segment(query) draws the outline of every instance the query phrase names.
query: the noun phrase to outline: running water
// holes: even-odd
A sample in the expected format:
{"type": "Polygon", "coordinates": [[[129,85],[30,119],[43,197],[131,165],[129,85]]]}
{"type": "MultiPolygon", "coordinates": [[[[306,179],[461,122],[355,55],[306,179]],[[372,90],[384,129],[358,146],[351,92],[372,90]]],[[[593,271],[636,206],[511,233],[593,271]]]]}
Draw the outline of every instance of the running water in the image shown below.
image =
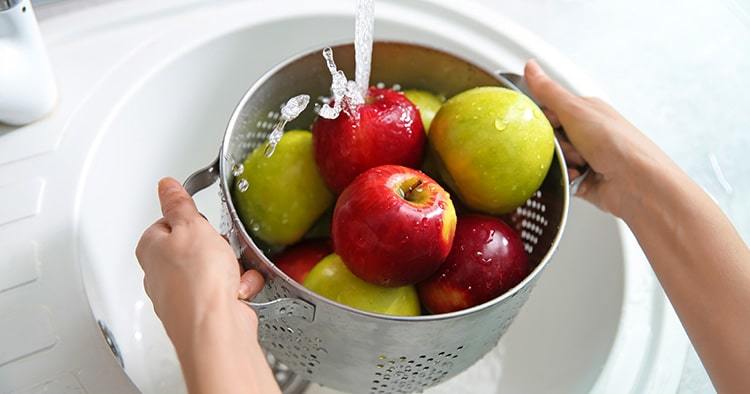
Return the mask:
{"type": "Polygon", "coordinates": [[[265,157],[270,157],[274,153],[276,146],[282,137],[285,125],[299,116],[309,103],[310,99],[310,95],[303,94],[294,97],[290,99],[282,106],[280,120],[275,126],[273,131],[268,135],[268,144],[264,151],[265,157]]]}
{"type": "Polygon", "coordinates": [[[355,20],[355,59],[356,63],[355,76],[355,80],[360,93],[364,97],[366,97],[370,77],[371,67],[371,60],[373,41],[374,19],[374,0],[358,0],[357,4],[355,20]]]}
{"type": "Polygon", "coordinates": [[[357,0],[355,23],[355,81],[347,80],[346,75],[336,67],[331,48],[324,48],[323,54],[327,67],[332,76],[331,93],[331,100],[324,102],[319,111],[320,116],[327,119],[336,119],[343,108],[350,106],[364,104],[369,85],[373,39],[374,19],[374,0],[357,0]]]}

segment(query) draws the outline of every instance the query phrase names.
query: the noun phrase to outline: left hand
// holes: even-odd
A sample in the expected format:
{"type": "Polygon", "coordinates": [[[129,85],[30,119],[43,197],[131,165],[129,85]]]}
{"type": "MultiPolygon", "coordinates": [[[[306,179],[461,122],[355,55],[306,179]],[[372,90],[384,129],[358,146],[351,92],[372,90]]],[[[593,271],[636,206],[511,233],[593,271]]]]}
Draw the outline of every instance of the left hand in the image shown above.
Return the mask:
{"type": "Polygon", "coordinates": [[[156,312],[176,346],[181,342],[188,340],[193,325],[199,324],[213,309],[229,309],[248,324],[254,336],[257,331],[257,318],[252,310],[237,300],[254,297],[263,287],[263,277],[256,271],[250,270],[243,274],[233,251],[227,242],[197,210],[192,198],[178,182],[170,177],[159,181],[158,192],[163,217],[145,230],[136,248],[136,255],[144,272],[144,287],[154,306],[156,312]]]}

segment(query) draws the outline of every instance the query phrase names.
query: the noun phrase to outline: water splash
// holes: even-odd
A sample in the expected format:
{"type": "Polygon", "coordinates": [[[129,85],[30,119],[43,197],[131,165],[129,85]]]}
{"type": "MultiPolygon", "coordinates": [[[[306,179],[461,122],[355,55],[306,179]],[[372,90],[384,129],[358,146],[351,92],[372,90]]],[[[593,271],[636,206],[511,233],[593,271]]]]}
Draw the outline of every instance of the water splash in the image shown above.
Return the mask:
{"type": "Polygon", "coordinates": [[[292,121],[301,114],[310,102],[310,95],[303,94],[291,98],[281,107],[281,117],[274,127],[273,131],[268,135],[268,144],[265,149],[264,152],[265,157],[271,157],[275,150],[275,149],[283,134],[284,128],[288,122],[292,121]]]}
{"type": "Polygon", "coordinates": [[[329,100],[321,100],[322,105],[316,107],[317,112],[322,118],[331,119],[337,118],[342,110],[364,103],[368,91],[371,68],[374,22],[374,0],[357,0],[355,23],[355,81],[348,80],[344,72],[338,69],[333,58],[333,50],[329,47],[324,49],[322,53],[329,71],[332,77],[331,90],[331,96],[329,100]]]}
{"type": "Polygon", "coordinates": [[[360,93],[363,97],[366,96],[367,90],[369,86],[373,40],[374,22],[374,0],[358,0],[357,4],[355,20],[355,59],[356,63],[355,76],[355,80],[360,93]]]}
{"type": "Polygon", "coordinates": [[[303,94],[294,97],[288,100],[286,104],[281,108],[281,119],[287,122],[289,122],[297,118],[301,113],[308,106],[310,99],[310,95],[303,94]]]}
{"type": "Polygon", "coordinates": [[[364,103],[364,97],[361,93],[357,84],[353,81],[348,81],[343,71],[337,69],[333,56],[332,48],[328,47],[323,50],[323,56],[326,62],[327,67],[332,77],[331,93],[332,97],[320,107],[318,112],[321,117],[328,119],[335,119],[346,106],[358,105],[364,103]]]}
{"type": "Polygon", "coordinates": [[[328,47],[323,50],[323,55],[328,69],[332,77],[331,92],[332,95],[331,100],[323,104],[319,111],[320,116],[327,119],[333,119],[337,118],[340,112],[344,96],[346,92],[347,79],[343,71],[337,69],[333,56],[332,48],[328,47]],[[333,105],[329,104],[332,99],[333,105]]]}

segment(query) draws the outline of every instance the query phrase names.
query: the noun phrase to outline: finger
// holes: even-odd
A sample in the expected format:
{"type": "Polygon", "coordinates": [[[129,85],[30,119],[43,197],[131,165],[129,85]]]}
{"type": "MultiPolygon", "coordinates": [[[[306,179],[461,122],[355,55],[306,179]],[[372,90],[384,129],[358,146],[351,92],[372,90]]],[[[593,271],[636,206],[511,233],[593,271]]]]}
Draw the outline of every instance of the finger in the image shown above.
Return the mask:
{"type": "Polygon", "coordinates": [[[169,225],[173,227],[176,225],[183,224],[201,216],[200,215],[192,198],[182,186],[181,184],[172,178],[165,178],[159,181],[158,190],[162,213],[169,225]]]}
{"type": "Polygon", "coordinates": [[[574,168],[568,168],[567,171],[569,180],[572,181],[579,177],[581,174],[581,173],[578,169],[574,168]]]}
{"type": "Polygon", "coordinates": [[[571,143],[565,140],[559,139],[558,141],[563,152],[566,162],[570,166],[579,167],[585,165],[586,161],[584,159],[571,143]]]}
{"type": "Polygon", "coordinates": [[[524,70],[524,75],[532,95],[545,107],[552,111],[559,117],[564,117],[570,110],[572,103],[579,99],[578,97],[547,76],[535,60],[531,59],[527,63],[524,70]]]}
{"type": "Polygon", "coordinates": [[[247,270],[240,278],[240,282],[238,292],[238,298],[248,300],[253,298],[260,292],[264,285],[264,280],[262,276],[258,271],[254,270],[247,270]]]}
{"type": "Polygon", "coordinates": [[[601,175],[597,173],[593,172],[586,177],[580,185],[575,195],[592,203],[597,206],[600,206],[599,202],[599,198],[597,195],[598,190],[597,185],[601,179],[601,175]]]}
{"type": "Polygon", "coordinates": [[[561,125],[557,116],[554,112],[547,108],[542,108],[542,110],[544,114],[547,118],[553,128],[559,128],[561,125]]]}

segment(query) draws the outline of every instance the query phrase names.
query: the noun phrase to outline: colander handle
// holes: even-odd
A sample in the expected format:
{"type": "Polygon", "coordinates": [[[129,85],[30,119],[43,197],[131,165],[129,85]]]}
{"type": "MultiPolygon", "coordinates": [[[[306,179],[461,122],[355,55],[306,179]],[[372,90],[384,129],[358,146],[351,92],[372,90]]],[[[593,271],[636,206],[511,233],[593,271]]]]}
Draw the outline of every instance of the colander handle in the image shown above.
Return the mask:
{"type": "MultiPolygon", "coordinates": [[[[259,303],[241,300],[256,312],[260,321],[267,320],[274,320],[278,318],[289,317],[293,317],[312,322],[315,314],[315,307],[311,304],[301,299],[291,298],[280,298],[267,302],[259,303]]],[[[196,171],[187,178],[183,185],[187,192],[192,196],[215,183],[219,178],[219,156],[212,163],[205,167],[196,171]]]]}
{"type": "Polygon", "coordinates": [[[280,298],[267,302],[259,303],[241,300],[257,313],[258,319],[262,322],[266,320],[275,320],[279,318],[292,317],[301,319],[311,323],[314,319],[315,313],[315,307],[311,304],[303,300],[295,298],[280,298]]]}
{"type": "Polygon", "coordinates": [[[219,157],[217,157],[211,164],[194,172],[187,178],[183,184],[183,186],[191,196],[215,183],[219,177],[219,157]]]}
{"type": "MultiPolygon", "coordinates": [[[[530,92],[524,78],[521,75],[509,72],[498,72],[498,77],[508,88],[524,94],[533,100],[533,97],[530,92]]],[[[592,171],[587,162],[584,165],[578,168],[581,174],[581,175],[571,181],[569,185],[569,191],[570,195],[575,195],[583,182],[589,176],[592,171]]],[[[562,138],[567,140],[567,136],[561,127],[555,130],[562,138]]]]}

